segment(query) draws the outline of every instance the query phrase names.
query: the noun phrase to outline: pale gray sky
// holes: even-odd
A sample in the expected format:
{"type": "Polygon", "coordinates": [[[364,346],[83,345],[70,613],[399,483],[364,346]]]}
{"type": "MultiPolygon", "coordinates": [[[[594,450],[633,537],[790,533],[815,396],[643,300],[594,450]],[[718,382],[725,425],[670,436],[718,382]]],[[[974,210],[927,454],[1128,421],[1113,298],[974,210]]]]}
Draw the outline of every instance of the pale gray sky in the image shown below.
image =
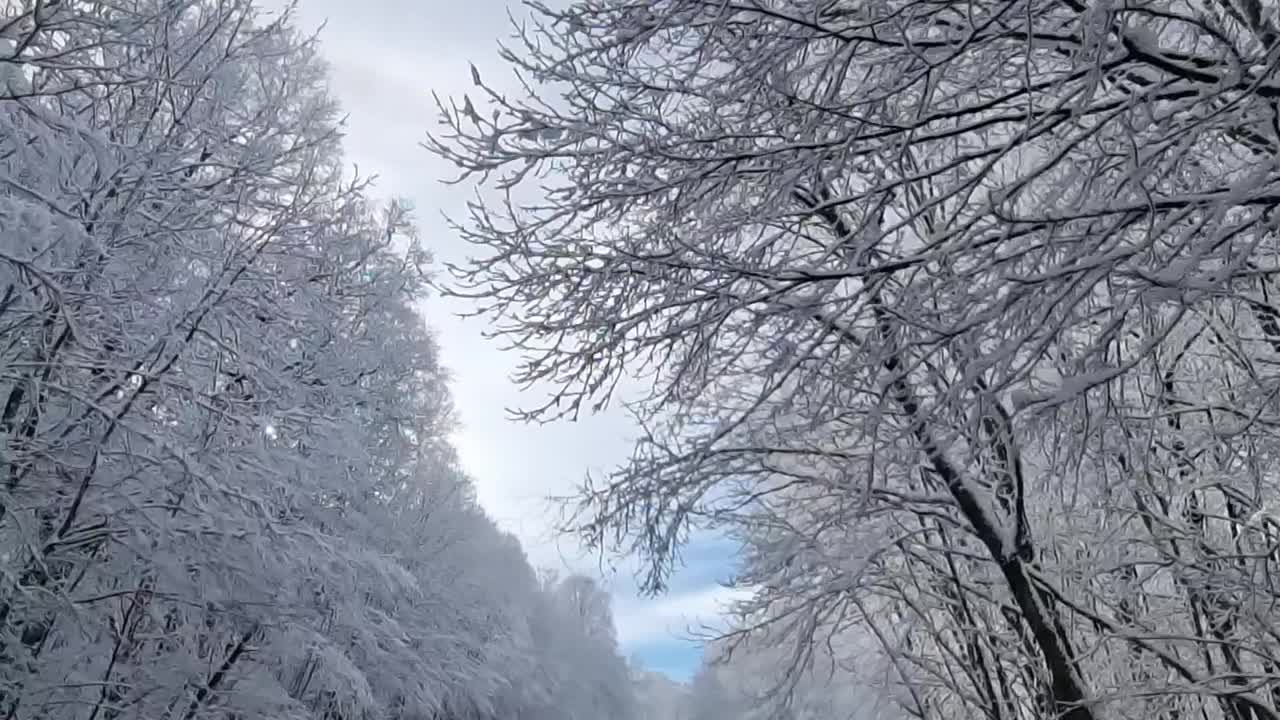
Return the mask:
{"type": "MultiPolygon", "coordinates": [[[[442,221],[441,212],[459,216],[468,190],[439,184],[451,171],[418,145],[438,118],[430,93],[459,95],[472,87],[468,62],[474,62],[488,82],[500,83],[504,73],[496,55],[496,41],[509,35],[506,0],[300,0],[300,21],[305,30],[327,23],[320,36],[324,55],[331,64],[332,88],[349,114],[347,152],[364,174],[377,173],[379,194],[404,196],[414,200],[423,237],[440,261],[463,261],[469,250],[442,221]]],[[[535,565],[592,571],[597,565],[570,540],[555,539],[545,497],[570,491],[587,470],[605,470],[627,457],[631,423],[618,412],[573,424],[533,427],[507,421],[504,408],[521,403],[517,390],[508,379],[517,361],[481,337],[481,320],[463,321],[453,316],[462,307],[435,298],[422,308],[438,333],[464,427],[455,439],[464,463],[475,479],[481,503],[504,528],[518,535],[535,565]]],[[[611,582],[615,600],[615,613],[625,651],[641,657],[650,668],[684,678],[696,664],[699,650],[680,638],[691,623],[713,620],[727,593],[715,584],[726,573],[730,549],[724,543],[702,543],[687,554],[688,568],[677,577],[670,595],[652,601],[636,597],[628,562],[611,582]]],[[[523,11],[512,4],[513,15],[523,11]]]]}

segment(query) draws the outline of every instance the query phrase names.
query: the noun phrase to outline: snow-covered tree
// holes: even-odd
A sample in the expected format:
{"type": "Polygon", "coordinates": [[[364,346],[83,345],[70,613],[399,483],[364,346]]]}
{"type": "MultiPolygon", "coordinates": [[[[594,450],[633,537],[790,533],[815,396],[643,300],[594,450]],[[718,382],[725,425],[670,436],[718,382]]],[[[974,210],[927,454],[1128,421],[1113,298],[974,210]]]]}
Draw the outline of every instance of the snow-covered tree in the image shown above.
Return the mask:
{"type": "Polygon", "coordinates": [[[691,712],[691,690],[688,684],[676,681],[664,673],[645,669],[643,661],[637,657],[630,660],[633,693],[635,698],[636,720],[694,720],[694,716],[691,712]]]}
{"type": "Polygon", "coordinates": [[[1275,281],[1280,27],[1274,3],[1165,0],[1084,3],[1073,0],[763,0],[748,2],[579,0],[558,8],[540,4],[503,56],[525,82],[523,93],[497,93],[476,76],[479,96],[442,107],[443,127],[429,146],[492,188],[458,226],[481,254],[458,272],[457,294],[474,297],[508,342],[523,352],[521,379],[551,392],[527,417],[548,420],[600,407],[628,374],[650,391],[633,405],[645,432],[628,463],[584,487],[576,528],[591,543],[644,556],[649,590],[661,590],[690,531],[706,526],[737,536],[748,550],[741,583],[757,595],[738,610],[743,631],[790,645],[788,687],[800,682],[826,640],[871,641],[892,671],[902,711],[923,718],[1280,718],[1280,643],[1274,634],[1275,495],[1280,341],[1275,281]]]}
{"type": "Polygon", "coordinates": [[[631,720],[636,716],[635,696],[628,665],[618,652],[609,597],[592,579],[581,575],[571,575],[562,579],[554,573],[544,573],[543,591],[534,616],[534,641],[539,661],[537,670],[541,684],[551,690],[544,704],[530,706],[530,720],[615,718],[619,720],[631,720]]]}
{"type": "MultiPolygon", "coordinates": [[[[518,543],[484,515],[448,441],[455,418],[437,346],[414,307],[427,293],[426,261],[405,202],[380,203],[344,168],[338,111],[313,41],[291,29],[289,13],[263,17],[249,0],[15,0],[0,18],[0,512],[0,717],[80,720],[284,718],[485,720],[536,715],[589,696],[625,720],[629,697],[620,684],[599,684],[616,654],[608,608],[585,581],[562,592],[540,586],[518,543]],[[582,686],[543,680],[543,667],[554,660],[582,686]]],[[[600,709],[575,705],[575,718],[600,709]]]]}
{"type": "Polygon", "coordinates": [[[884,668],[883,658],[867,648],[853,646],[844,638],[836,638],[815,648],[812,656],[799,668],[790,656],[793,643],[756,636],[745,642],[732,643],[718,642],[709,646],[704,661],[690,682],[684,711],[689,720],[726,720],[733,718],[808,720],[839,718],[846,720],[895,720],[909,717],[894,701],[878,673],[884,668]],[[772,691],[790,672],[795,674],[783,694],[772,691]]]}

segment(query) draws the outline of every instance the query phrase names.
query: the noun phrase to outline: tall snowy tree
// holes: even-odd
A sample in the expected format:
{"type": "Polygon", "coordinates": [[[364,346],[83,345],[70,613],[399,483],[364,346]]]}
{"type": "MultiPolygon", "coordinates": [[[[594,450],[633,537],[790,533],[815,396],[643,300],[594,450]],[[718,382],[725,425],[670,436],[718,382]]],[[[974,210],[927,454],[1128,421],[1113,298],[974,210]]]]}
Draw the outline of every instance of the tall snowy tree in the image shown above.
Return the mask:
{"type": "Polygon", "coordinates": [[[454,414],[437,346],[414,307],[427,293],[426,261],[406,203],[380,203],[344,168],[338,113],[314,42],[291,29],[289,14],[263,17],[249,0],[26,0],[6,4],[0,22],[0,499],[0,717],[79,720],[284,718],[485,720],[526,716],[578,700],[581,690],[541,681],[541,666],[553,659],[535,637],[544,604],[579,622],[553,626],[577,642],[566,676],[593,677],[614,650],[610,617],[588,582],[577,595],[541,588],[518,543],[484,515],[448,441],[454,414]],[[582,607],[558,604],[569,595],[582,597],[582,607]]]}
{"type": "Polygon", "coordinates": [[[534,17],[502,55],[526,83],[524,94],[492,91],[476,75],[479,96],[441,107],[444,125],[429,147],[492,188],[458,226],[481,254],[458,271],[458,287],[524,356],[520,379],[552,390],[527,416],[545,421],[601,407],[628,374],[652,390],[633,405],[645,432],[628,464],[584,487],[577,528],[589,542],[646,557],[649,590],[661,590],[690,531],[703,525],[738,535],[750,550],[742,581],[758,595],[741,610],[746,628],[793,644],[794,682],[826,636],[873,638],[897,674],[903,710],[921,718],[1280,718],[1280,644],[1273,632],[1276,474],[1279,311],[1275,302],[1280,21],[1274,2],[1005,0],[851,2],[842,0],[579,0],[561,8],[532,3],[534,17]]]}

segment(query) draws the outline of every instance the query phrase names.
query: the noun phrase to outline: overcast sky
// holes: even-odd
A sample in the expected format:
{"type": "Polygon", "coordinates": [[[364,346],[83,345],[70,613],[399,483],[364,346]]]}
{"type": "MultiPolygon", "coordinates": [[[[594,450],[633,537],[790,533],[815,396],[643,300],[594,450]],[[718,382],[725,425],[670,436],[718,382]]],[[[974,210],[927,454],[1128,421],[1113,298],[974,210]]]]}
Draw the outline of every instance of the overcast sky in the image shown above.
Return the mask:
{"type": "MultiPolygon", "coordinates": [[[[503,0],[299,0],[299,18],[304,29],[320,28],[323,53],[331,65],[332,87],[348,114],[347,156],[366,174],[376,173],[378,194],[406,196],[415,202],[422,235],[440,261],[464,261],[469,250],[446,226],[441,213],[459,216],[467,190],[438,183],[451,171],[418,145],[438,119],[430,92],[459,95],[472,87],[468,62],[474,62],[488,83],[500,85],[503,69],[496,56],[496,40],[509,36],[508,3],[503,0]]],[[[555,537],[546,496],[568,493],[587,471],[607,470],[627,456],[632,425],[620,414],[585,419],[576,424],[534,427],[508,422],[503,408],[520,404],[520,395],[509,379],[517,360],[481,337],[481,321],[453,317],[463,306],[434,298],[422,306],[429,323],[437,331],[464,427],[455,440],[467,468],[476,480],[480,501],[501,526],[519,536],[535,566],[596,572],[600,565],[569,540],[555,537]]],[[[683,679],[696,667],[700,649],[685,639],[690,625],[713,621],[728,594],[717,585],[729,571],[730,548],[722,542],[701,542],[688,549],[686,564],[666,596],[652,600],[636,597],[632,563],[624,563],[608,583],[614,595],[616,622],[625,653],[640,657],[647,667],[683,679]]]]}

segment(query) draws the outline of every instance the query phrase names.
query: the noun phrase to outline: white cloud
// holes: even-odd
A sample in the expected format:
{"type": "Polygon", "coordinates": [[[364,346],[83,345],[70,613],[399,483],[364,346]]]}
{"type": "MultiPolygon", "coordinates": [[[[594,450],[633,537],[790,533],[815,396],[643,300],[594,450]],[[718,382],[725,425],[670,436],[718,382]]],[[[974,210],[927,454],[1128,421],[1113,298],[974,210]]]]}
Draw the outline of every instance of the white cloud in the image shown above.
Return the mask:
{"type": "Polygon", "coordinates": [[[716,627],[728,605],[749,595],[747,591],[727,588],[715,585],[670,594],[648,602],[621,601],[615,609],[615,620],[618,630],[620,643],[624,646],[633,646],[651,644],[659,641],[685,638],[701,632],[704,626],[716,627]]]}

